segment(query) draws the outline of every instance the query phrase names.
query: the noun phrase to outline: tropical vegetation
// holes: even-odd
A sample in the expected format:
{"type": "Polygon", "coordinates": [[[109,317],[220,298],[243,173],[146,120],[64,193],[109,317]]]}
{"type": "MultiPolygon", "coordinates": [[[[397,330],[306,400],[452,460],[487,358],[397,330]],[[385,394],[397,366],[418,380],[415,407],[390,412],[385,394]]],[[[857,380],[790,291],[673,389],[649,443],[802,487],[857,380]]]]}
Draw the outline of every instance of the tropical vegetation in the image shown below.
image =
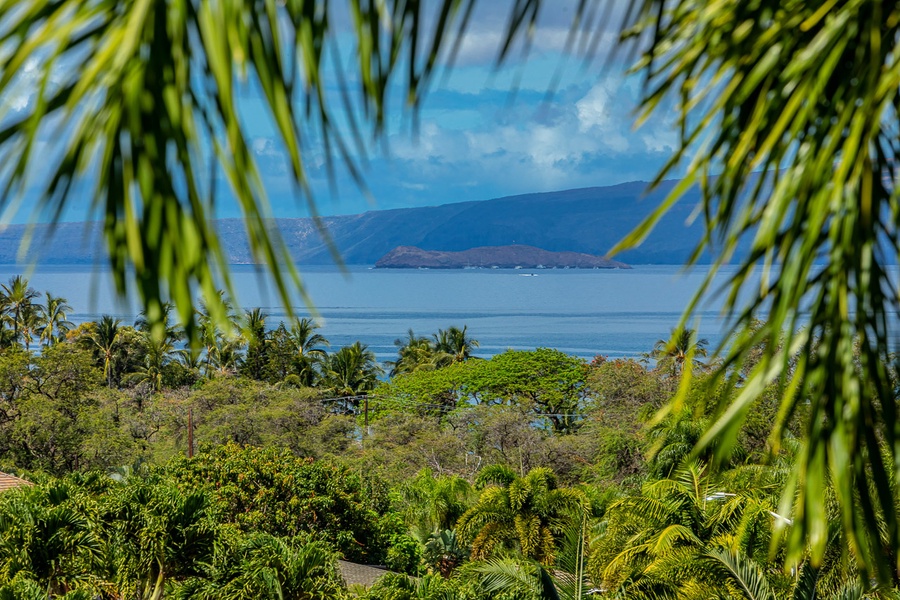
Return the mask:
{"type": "MultiPolygon", "coordinates": [[[[144,314],[131,325],[109,315],[75,325],[60,316],[53,328],[66,333],[41,342],[43,328],[14,327],[15,304],[10,303],[0,324],[8,342],[0,352],[0,467],[36,483],[0,494],[0,598],[442,598],[528,600],[551,598],[735,598],[892,597],[892,587],[866,575],[843,531],[837,491],[827,488],[821,499],[830,525],[824,558],[793,554],[787,541],[801,505],[782,501],[811,413],[797,410],[787,423],[784,444],[772,448],[766,433],[781,404],[776,382],[763,391],[738,433],[727,461],[716,460],[716,450],[694,451],[719,404],[737,391],[717,381],[693,332],[678,332],[642,357],[586,361],[552,349],[510,350],[485,359],[471,355],[477,344],[464,326],[398,344],[396,365],[404,360],[411,342],[449,359],[389,375],[362,341],[332,350],[312,319],[276,323],[259,308],[235,318],[225,331],[201,314],[209,329],[203,345],[192,345],[175,318],[165,319],[164,337],[156,338],[144,314]],[[346,585],[337,559],[385,566],[392,571],[369,589],[346,585]],[[682,410],[666,409],[668,398],[682,390],[682,410]],[[439,345],[449,337],[457,340],[454,351],[439,345]]],[[[21,315],[42,298],[56,298],[35,293],[17,306],[21,315]]],[[[865,543],[885,544],[886,530],[872,530],[865,543]]]]}
{"type": "MultiPolygon", "coordinates": [[[[617,461],[601,463],[623,484],[646,475],[669,478],[685,467],[681,450],[694,446],[701,473],[734,469],[759,455],[792,455],[777,514],[792,512],[772,536],[770,558],[786,538],[785,562],[796,570],[795,596],[818,585],[814,570],[856,577],[863,588],[897,583],[900,540],[896,375],[892,354],[900,296],[889,266],[900,254],[896,184],[900,19],[898,6],[881,2],[701,2],[694,0],[639,0],[624,9],[625,34],[634,41],[642,75],[641,118],[673,105],[679,133],[673,155],[656,182],[684,166],[687,175],[665,203],[622,244],[637,244],[687,187],[697,185],[703,194],[697,214],[706,230],[694,260],[712,248],[715,264],[691,309],[703,300],[722,266],[736,260],[726,296],[734,337],[711,376],[694,372],[689,349],[661,381],[641,385],[642,391],[676,385],[675,401],[649,422],[652,456],[668,457],[664,465],[641,460],[631,423],[600,418],[620,435],[601,440],[618,448],[617,461]]],[[[0,96],[13,90],[23,65],[36,66],[41,74],[25,114],[7,120],[0,131],[0,149],[7,161],[0,206],[11,207],[32,180],[35,160],[51,160],[35,212],[59,220],[91,172],[91,208],[100,212],[118,291],[137,288],[154,339],[164,338],[165,300],[171,296],[190,340],[199,340],[194,298],[202,290],[210,316],[225,333],[207,357],[206,380],[214,357],[223,375],[243,370],[255,381],[265,381],[266,347],[247,330],[247,352],[232,344],[227,302],[215,290],[230,287],[222,250],[208,220],[217,192],[197,174],[222,170],[243,212],[253,257],[272,266],[277,288],[288,307],[290,286],[303,289],[285,245],[267,225],[268,207],[236,99],[237,77],[257,84],[285,154],[291,181],[309,199],[302,140],[312,138],[361,178],[351,141],[364,150],[366,134],[355,120],[362,113],[376,137],[384,134],[391,87],[417,107],[439,67],[453,62],[476,0],[443,0],[434,7],[435,21],[423,17],[425,2],[350,2],[355,46],[352,63],[363,95],[334,100],[325,49],[341,54],[327,2],[86,2],[0,3],[0,43],[7,49],[0,78],[0,96]],[[56,133],[57,152],[39,156],[47,130],[56,133]],[[351,139],[336,125],[351,119],[351,139]]],[[[165,362],[166,347],[140,348],[140,335],[110,320],[71,331],[78,345],[28,356],[42,313],[28,309],[36,297],[21,279],[3,287],[5,371],[16,373],[3,399],[22,461],[50,461],[53,469],[83,468],[55,435],[45,435],[44,427],[86,436],[77,414],[94,414],[103,401],[118,420],[124,375],[140,370],[139,411],[157,401],[162,390],[191,381],[198,361],[165,362]],[[67,366],[78,373],[71,389],[56,382],[67,366]],[[106,380],[105,396],[93,393],[96,382],[106,380]]],[[[653,561],[697,557],[734,584],[771,572],[743,549],[713,548],[696,556],[698,546],[718,543],[682,521],[670,536],[647,532],[638,563],[651,565],[619,582],[647,595],[667,593],[671,573],[688,573],[653,561]]],[[[468,416],[474,430],[495,418],[512,427],[521,394],[512,392],[459,413],[454,390],[435,402],[439,414],[415,415],[439,423],[468,416]]],[[[595,0],[576,2],[568,47],[592,53],[607,33],[609,13],[595,0]]],[[[489,588],[502,579],[512,593],[549,592],[554,574],[538,562],[515,568],[499,556],[489,588]]],[[[371,391],[366,349],[360,345],[327,369],[332,393],[371,391]]],[[[500,61],[532,34],[547,1],[515,0],[500,61]]],[[[79,594],[73,581],[38,565],[12,594],[79,594]]],[[[541,436],[578,437],[595,423],[588,417],[582,427],[551,431],[533,426],[517,446],[500,443],[500,455],[519,454],[541,436]]],[[[149,570],[136,567],[135,576],[152,597],[165,587],[165,559],[149,570]]],[[[737,586],[727,594],[785,595],[783,584],[737,586]]],[[[677,590],[726,590],[699,577],[677,583],[677,590]]],[[[90,564],[92,553],[65,552],[73,563],[90,564]]],[[[297,546],[278,546],[287,565],[297,546]]],[[[850,596],[861,593],[854,585],[832,588],[850,596]]],[[[627,398],[614,400],[620,415],[631,406],[627,398]]],[[[138,429],[154,430],[155,421],[142,417],[138,429]]],[[[172,423],[162,420],[144,444],[172,423]]],[[[627,377],[639,376],[639,366],[626,365],[627,377]]],[[[428,594],[418,582],[408,593],[428,594]]]]}

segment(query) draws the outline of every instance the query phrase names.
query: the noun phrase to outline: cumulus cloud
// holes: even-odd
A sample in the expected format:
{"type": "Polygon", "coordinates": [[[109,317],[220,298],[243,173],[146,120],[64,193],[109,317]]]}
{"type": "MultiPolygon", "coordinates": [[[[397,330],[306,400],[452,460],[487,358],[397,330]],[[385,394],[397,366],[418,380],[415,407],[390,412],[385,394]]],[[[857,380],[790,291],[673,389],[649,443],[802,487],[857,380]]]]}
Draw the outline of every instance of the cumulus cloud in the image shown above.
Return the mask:
{"type": "Polygon", "coordinates": [[[452,96],[460,111],[466,112],[466,127],[455,126],[452,102],[437,98],[440,110],[423,110],[420,135],[415,139],[399,135],[392,137],[390,158],[376,159],[368,179],[380,208],[480,199],[522,193],[615,184],[625,181],[651,179],[670,154],[676,140],[673,124],[662,117],[653,118],[639,130],[633,131],[633,112],[637,95],[633,83],[618,76],[563,90],[548,104],[540,105],[539,94],[527,94],[512,106],[505,105],[503,98],[489,90],[481,94],[452,96]],[[474,123],[470,116],[474,110],[480,116],[474,123]]]}

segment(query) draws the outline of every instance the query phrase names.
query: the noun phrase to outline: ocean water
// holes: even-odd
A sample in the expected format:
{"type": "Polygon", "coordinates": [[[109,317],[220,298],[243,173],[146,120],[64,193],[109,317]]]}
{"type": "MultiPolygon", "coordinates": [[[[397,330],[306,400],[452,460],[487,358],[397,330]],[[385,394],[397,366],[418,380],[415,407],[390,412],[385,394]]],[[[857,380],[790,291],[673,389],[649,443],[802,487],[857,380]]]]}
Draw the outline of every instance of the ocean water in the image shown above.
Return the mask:
{"type": "MultiPolygon", "coordinates": [[[[652,349],[655,342],[668,336],[705,275],[702,267],[686,272],[679,266],[637,266],[630,270],[510,270],[494,269],[438,270],[376,270],[366,266],[350,266],[345,274],[332,267],[303,267],[303,277],[322,327],[321,331],[335,348],[359,340],[374,350],[381,361],[395,357],[394,341],[412,328],[418,335],[429,335],[446,326],[468,326],[469,334],[481,343],[476,355],[487,357],[509,349],[555,348],[577,356],[635,357],[652,349]]],[[[27,274],[33,288],[66,297],[74,310],[69,320],[80,323],[109,313],[131,324],[138,310],[135,301],[116,299],[109,274],[82,266],[47,266],[27,274]]],[[[263,274],[249,266],[234,266],[234,284],[242,307],[260,307],[270,315],[268,324],[274,328],[286,313],[263,274]]],[[[714,300],[693,315],[700,336],[709,340],[712,349],[721,341],[724,321],[714,300]]],[[[25,271],[21,268],[0,267],[0,282],[25,271]]],[[[310,314],[310,310],[297,300],[296,311],[303,315],[310,314]]]]}

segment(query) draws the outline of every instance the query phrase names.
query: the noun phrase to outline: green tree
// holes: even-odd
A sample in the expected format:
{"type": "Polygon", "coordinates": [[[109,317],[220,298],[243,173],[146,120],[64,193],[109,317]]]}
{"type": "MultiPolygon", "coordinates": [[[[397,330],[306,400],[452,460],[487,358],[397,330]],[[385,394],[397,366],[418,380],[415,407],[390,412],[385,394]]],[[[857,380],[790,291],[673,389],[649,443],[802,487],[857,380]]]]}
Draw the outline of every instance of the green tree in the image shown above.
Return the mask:
{"type": "Polygon", "coordinates": [[[168,481],[144,481],[134,478],[110,493],[104,508],[105,517],[111,524],[111,556],[117,588],[122,596],[147,600],[161,600],[170,582],[183,581],[202,572],[204,564],[211,561],[220,534],[215,505],[209,494],[202,489],[182,490],[168,481]]]}
{"type": "Polygon", "coordinates": [[[420,370],[432,370],[439,366],[439,360],[443,355],[437,356],[434,345],[428,338],[416,336],[413,330],[409,328],[406,339],[399,338],[394,341],[394,345],[398,348],[398,359],[387,363],[391,367],[390,376],[394,377],[401,374],[414,372],[420,370]]]}
{"type": "Polygon", "coordinates": [[[95,522],[91,522],[90,515],[96,515],[96,507],[91,507],[92,501],[72,485],[60,482],[44,486],[29,486],[4,493],[0,498],[0,581],[9,582],[25,576],[40,585],[44,598],[61,596],[68,590],[90,582],[91,575],[100,571],[105,557],[105,548],[95,522]]]}
{"type": "Polygon", "coordinates": [[[144,334],[144,342],[146,350],[142,364],[125,378],[125,382],[130,384],[147,383],[153,391],[158,392],[162,389],[166,367],[172,363],[172,356],[175,351],[170,341],[166,338],[156,339],[149,332],[144,334]]]}
{"type": "Polygon", "coordinates": [[[324,368],[323,379],[323,386],[327,387],[333,394],[344,396],[356,396],[374,389],[383,370],[378,363],[373,352],[369,350],[367,346],[357,341],[352,345],[343,347],[329,356],[324,368]]]}
{"type": "Polygon", "coordinates": [[[173,347],[184,339],[184,331],[183,327],[173,321],[172,314],[174,307],[169,301],[162,305],[161,314],[158,331],[154,332],[152,329],[152,323],[148,320],[146,311],[142,311],[135,322],[134,328],[160,340],[173,347]],[[154,333],[160,334],[154,336],[154,333]]]}
{"type": "Polygon", "coordinates": [[[705,339],[697,339],[695,331],[688,328],[672,329],[672,334],[669,340],[658,340],[650,354],[650,358],[656,360],[657,368],[664,372],[668,372],[674,377],[678,377],[684,372],[685,368],[695,368],[702,369],[706,366],[702,359],[708,356],[707,346],[709,342],[705,339]]]}
{"type": "Polygon", "coordinates": [[[482,489],[478,502],[459,519],[458,528],[460,535],[472,541],[472,558],[486,558],[502,548],[518,550],[524,557],[548,565],[553,563],[559,538],[572,518],[579,522],[587,506],[587,499],[579,489],[558,487],[555,475],[549,469],[541,468],[534,469],[521,478],[508,468],[496,465],[484,469],[478,474],[477,483],[482,489]]]}
{"type": "Polygon", "coordinates": [[[273,331],[268,334],[265,371],[267,380],[272,383],[279,383],[291,376],[298,386],[311,387],[317,383],[320,367],[327,355],[323,347],[329,343],[322,335],[315,332],[318,326],[309,318],[293,319],[290,329],[283,322],[273,331]]]}
{"type": "Polygon", "coordinates": [[[299,377],[302,385],[311,386],[316,383],[317,373],[317,367],[325,361],[327,353],[323,347],[329,346],[328,340],[316,331],[321,327],[312,319],[306,317],[292,319],[290,323],[289,336],[290,345],[294,353],[294,370],[299,377]]]}
{"type": "Polygon", "coordinates": [[[115,350],[119,337],[121,320],[108,315],[103,315],[88,335],[88,339],[100,353],[100,359],[104,377],[106,378],[108,387],[113,387],[114,364],[115,356],[115,350]]]}
{"type": "Polygon", "coordinates": [[[269,353],[269,334],[266,329],[266,323],[267,315],[258,307],[245,312],[243,327],[243,335],[247,345],[246,352],[240,367],[240,373],[255,380],[263,380],[269,353]]]}
{"type": "Polygon", "coordinates": [[[204,356],[204,374],[207,378],[212,375],[214,367],[221,367],[227,370],[233,367],[232,357],[236,354],[236,350],[242,343],[238,334],[239,330],[238,319],[234,314],[231,302],[226,298],[224,290],[218,290],[216,294],[219,303],[225,315],[224,321],[216,318],[215,309],[210,309],[205,301],[201,301],[198,313],[198,339],[203,348],[204,356]]]}
{"type": "Polygon", "coordinates": [[[68,305],[67,300],[62,297],[54,296],[49,292],[45,292],[45,301],[41,306],[40,322],[42,325],[39,335],[41,342],[47,345],[52,345],[65,338],[66,333],[73,328],[73,324],[68,320],[68,314],[72,311],[72,307],[68,305]]]}
{"type": "Polygon", "coordinates": [[[18,463],[29,468],[41,469],[56,473],[64,473],[84,467],[85,441],[90,437],[97,400],[92,394],[102,382],[101,374],[94,366],[89,352],[63,344],[59,344],[46,349],[35,359],[25,381],[25,388],[18,402],[19,414],[12,427],[10,442],[18,463]]]}
{"type": "MultiPolygon", "coordinates": [[[[706,552],[723,549],[767,562],[771,548],[779,552],[778,560],[783,558],[781,545],[770,546],[776,526],[790,521],[776,512],[778,495],[784,482],[779,473],[737,472],[711,476],[709,468],[699,463],[689,463],[667,478],[646,481],[640,491],[628,494],[611,503],[603,516],[603,533],[594,544],[588,568],[594,582],[620,595],[641,597],[641,590],[655,589],[686,598],[724,597],[716,590],[725,582],[712,571],[703,567],[706,552]]],[[[771,581],[786,590],[792,581],[782,573],[771,581]]]]}
{"type": "Polygon", "coordinates": [[[296,457],[285,449],[240,447],[235,444],[225,444],[200,453],[192,460],[182,459],[171,462],[168,469],[176,480],[183,486],[210,486],[223,511],[224,520],[234,523],[245,532],[256,531],[281,536],[291,536],[312,533],[332,544],[352,560],[382,560],[386,551],[385,542],[379,531],[379,515],[372,507],[377,499],[367,493],[359,476],[343,468],[296,457]]]}
{"type": "Polygon", "coordinates": [[[234,564],[203,577],[194,578],[178,588],[176,596],[180,598],[197,598],[201,600],[241,600],[253,598],[277,598],[285,600],[317,600],[343,597],[344,588],[337,566],[337,554],[324,543],[297,538],[289,540],[264,534],[256,534],[241,542],[232,560],[234,564]]]}
{"type": "Polygon", "coordinates": [[[466,325],[462,329],[452,326],[445,330],[440,330],[433,335],[435,352],[447,356],[450,362],[462,362],[468,360],[471,356],[472,351],[479,346],[479,342],[468,336],[466,325]]]}
{"type": "Polygon", "coordinates": [[[30,348],[31,344],[42,325],[41,316],[43,308],[40,304],[30,303],[23,306],[19,313],[18,329],[23,343],[24,343],[26,352],[30,352],[30,348]]]}
{"type": "Polygon", "coordinates": [[[585,385],[586,367],[583,360],[553,349],[539,348],[532,351],[507,350],[478,365],[467,384],[468,393],[477,395],[481,402],[491,403],[496,402],[511,404],[533,412],[557,433],[568,433],[577,429],[585,403],[587,390],[585,385]]]}
{"type": "Polygon", "coordinates": [[[13,339],[18,343],[20,336],[20,331],[22,322],[21,318],[24,311],[29,311],[32,303],[39,295],[34,289],[30,287],[27,279],[20,275],[11,278],[7,284],[0,285],[0,300],[5,308],[7,315],[13,326],[13,339]]]}
{"type": "Polygon", "coordinates": [[[426,469],[421,471],[413,478],[404,482],[399,488],[400,509],[404,515],[404,519],[415,536],[424,543],[431,534],[453,529],[461,516],[469,507],[473,499],[473,490],[467,481],[457,476],[441,476],[435,477],[431,470],[426,469]]]}

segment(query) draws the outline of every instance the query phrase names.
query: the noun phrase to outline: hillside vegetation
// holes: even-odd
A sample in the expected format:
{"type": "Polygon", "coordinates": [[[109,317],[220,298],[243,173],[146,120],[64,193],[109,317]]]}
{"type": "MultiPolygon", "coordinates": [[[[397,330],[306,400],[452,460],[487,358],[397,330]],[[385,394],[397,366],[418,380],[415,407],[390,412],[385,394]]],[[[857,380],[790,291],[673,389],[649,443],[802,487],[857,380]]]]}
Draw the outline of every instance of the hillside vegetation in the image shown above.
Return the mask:
{"type": "MultiPolygon", "coordinates": [[[[705,342],[684,330],[650,348],[642,361],[597,356],[591,363],[549,348],[505,352],[487,360],[477,358],[477,342],[464,326],[397,339],[397,359],[381,366],[361,342],[333,350],[308,319],[274,324],[257,308],[235,318],[231,329],[221,329],[202,313],[204,347],[184,348],[179,327],[172,322],[161,340],[151,337],[142,318],[130,326],[108,316],[75,327],[67,321],[65,299],[33,291],[24,278],[13,278],[0,294],[0,467],[37,483],[0,494],[0,598],[312,598],[541,600],[547,598],[738,598],[891,597],[862,577],[836,526],[825,563],[787,563],[784,542],[796,508],[781,498],[808,414],[795,413],[777,450],[766,437],[781,397],[775,384],[754,403],[725,463],[692,451],[723,395],[735,393],[711,380],[705,342]],[[345,586],[336,559],[384,565],[393,570],[368,590],[345,586]],[[679,409],[661,412],[680,385],[685,395],[679,409]]],[[[839,516],[832,495],[822,499],[834,522],[839,516]]],[[[868,532],[873,544],[882,533],[868,532]]]]}

